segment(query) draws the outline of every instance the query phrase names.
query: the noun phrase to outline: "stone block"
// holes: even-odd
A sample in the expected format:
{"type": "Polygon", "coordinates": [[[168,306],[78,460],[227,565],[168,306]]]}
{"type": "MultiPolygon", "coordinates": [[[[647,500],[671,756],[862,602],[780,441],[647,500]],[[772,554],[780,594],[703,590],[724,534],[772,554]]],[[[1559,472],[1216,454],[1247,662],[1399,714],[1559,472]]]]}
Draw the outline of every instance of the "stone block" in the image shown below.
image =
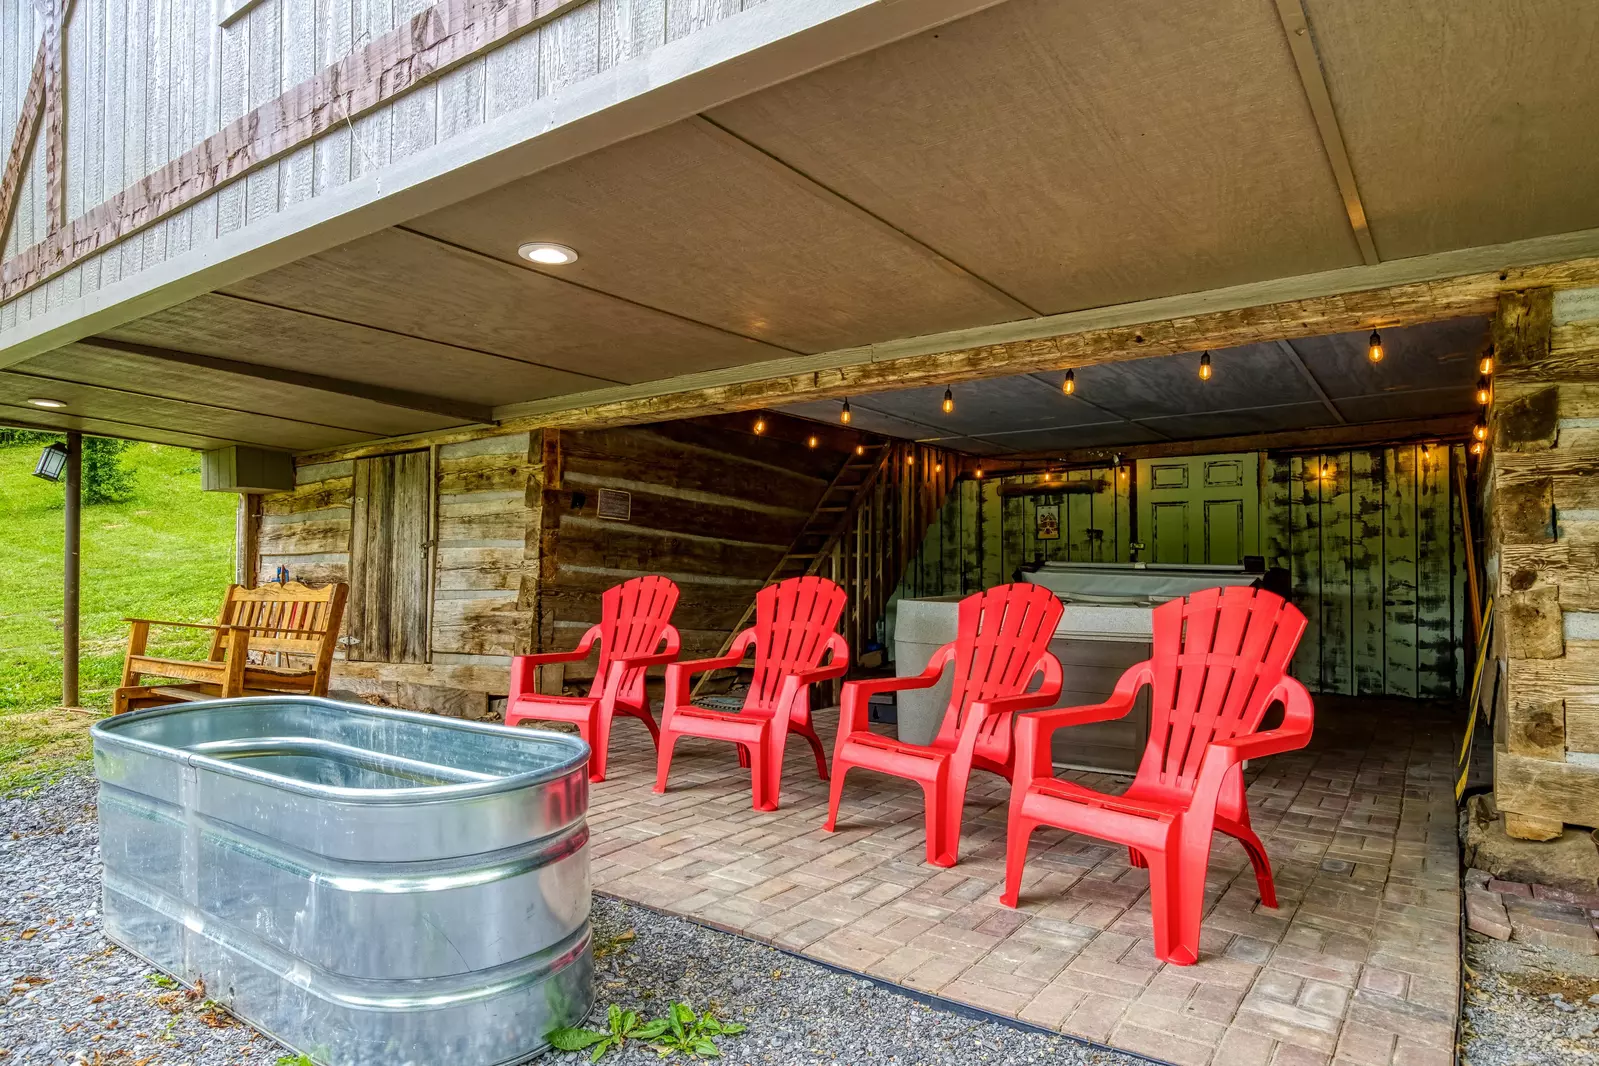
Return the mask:
{"type": "Polygon", "coordinates": [[[1465,895],[1467,922],[1469,929],[1496,940],[1505,941],[1511,939],[1512,927],[1504,906],[1497,895],[1488,891],[1468,890],[1465,895]]]}

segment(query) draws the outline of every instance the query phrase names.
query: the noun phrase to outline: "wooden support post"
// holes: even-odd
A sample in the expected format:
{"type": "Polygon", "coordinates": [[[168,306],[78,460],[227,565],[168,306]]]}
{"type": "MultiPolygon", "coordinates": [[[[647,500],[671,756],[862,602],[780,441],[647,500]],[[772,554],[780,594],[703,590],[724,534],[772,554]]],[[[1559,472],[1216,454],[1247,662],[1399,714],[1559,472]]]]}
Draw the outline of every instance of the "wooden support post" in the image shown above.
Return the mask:
{"type": "Polygon", "coordinates": [[[79,680],[79,626],[81,526],[82,442],[79,431],[68,431],[67,436],[67,458],[65,470],[63,607],[62,625],[63,655],[62,703],[65,707],[74,708],[80,705],[79,680]]]}
{"type": "Polygon", "coordinates": [[[258,578],[259,534],[262,511],[261,495],[253,493],[240,493],[236,515],[235,583],[246,588],[256,588],[258,578]]]}

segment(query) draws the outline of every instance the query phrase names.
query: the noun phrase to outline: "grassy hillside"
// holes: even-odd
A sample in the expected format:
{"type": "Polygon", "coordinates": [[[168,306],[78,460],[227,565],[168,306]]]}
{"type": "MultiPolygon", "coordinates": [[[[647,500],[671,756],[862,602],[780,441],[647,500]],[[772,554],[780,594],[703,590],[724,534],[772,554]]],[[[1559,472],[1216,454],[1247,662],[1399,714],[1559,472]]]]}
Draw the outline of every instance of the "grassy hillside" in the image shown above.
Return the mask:
{"type": "MultiPolygon", "coordinates": [[[[188,621],[211,621],[233,572],[234,495],[200,491],[199,454],[181,449],[138,444],[123,454],[123,462],[135,471],[135,492],[128,502],[85,507],[83,525],[80,685],[85,706],[106,710],[119,677],[126,631],[122,618],[130,615],[188,621]]],[[[12,787],[88,755],[84,736],[89,716],[60,711],[63,519],[61,487],[31,477],[39,445],[0,446],[0,789],[12,787]]],[[[204,647],[205,633],[166,629],[153,634],[163,652],[193,653],[204,647]]]]}

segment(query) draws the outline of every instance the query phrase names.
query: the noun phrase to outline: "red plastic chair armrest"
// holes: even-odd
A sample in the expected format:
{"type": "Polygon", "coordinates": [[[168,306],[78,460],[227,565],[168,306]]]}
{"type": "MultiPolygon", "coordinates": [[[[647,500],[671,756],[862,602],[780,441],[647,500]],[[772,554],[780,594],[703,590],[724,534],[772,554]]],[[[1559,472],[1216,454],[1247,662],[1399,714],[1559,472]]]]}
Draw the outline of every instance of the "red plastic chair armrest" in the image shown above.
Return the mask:
{"type": "Polygon", "coordinates": [[[513,703],[522,696],[536,693],[534,670],[537,666],[579,661],[587,658],[594,642],[600,634],[600,627],[596,625],[589,628],[580,639],[576,647],[569,651],[519,655],[512,658],[509,701],[513,703]]]}
{"type": "Polygon", "coordinates": [[[625,668],[644,667],[674,663],[681,649],[681,637],[675,626],[667,625],[663,631],[666,644],[662,651],[645,653],[629,656],[618,656],[612,659],[612,663],[620,664],[625,668]]]}
{"type": "Polygon", "coordinates": [[[1013,783],[1017,790],[1023,789],[1036,777],[1052,777],[1051,741],[1054,731],[1063,727],[1114,720],[1123,717],[1132,710],[1141,687],[1153,682],[1153,666],[1151,660],[1130,666],[1120,678],[1110,697],[1100,704],[1050,709],[1023,715],[1016,720],[1016,775],[1013,783]]]}
{"type": "Polygon", "coordinates": [[[705,659],[671,662],[666,665],[663,711],[663,725],[675,707],[688,706],[691,702],[689,679],[694,674],[737,666],[743,661],[746,651],[755,641],[754,629],[747,629],[737,636],[726,655],[705,659]]]}
{"type": "Polygon", "coordinates": [[[842,687],[839,732],[840,737],[866,728],[863,717],[871,696],[881,693],[931,687],[938,683],[947,662],[953,657],[955,645],[951,642],[936,650],[921,674],[894,678],[848,681],[842,687]]]}
{"type": "Polygon", "coordinates": [[[1310,742],[1313,729],[1313,704],[1307,689],[1295,678],[1283,678],[1267,700],[1281,700],[1285,706],[1284,723],[1277,728],[1258,733],[1210,743],[1202,760],[1189,810],[1211,816],[1224,778],[1244,761],[1301,748],[1310,742]]]}

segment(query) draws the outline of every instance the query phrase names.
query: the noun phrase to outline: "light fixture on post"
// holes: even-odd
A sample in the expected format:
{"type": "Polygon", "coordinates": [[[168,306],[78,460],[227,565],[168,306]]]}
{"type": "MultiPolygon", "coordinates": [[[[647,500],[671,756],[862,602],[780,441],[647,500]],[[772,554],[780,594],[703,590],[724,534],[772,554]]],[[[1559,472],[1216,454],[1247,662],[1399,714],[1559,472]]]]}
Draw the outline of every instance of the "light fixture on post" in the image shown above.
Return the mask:
{"type": "Polygon", "coordinates": [[[1385,352],[1379,332],[1374,329],[1370,336],[1367,355],[1370,362],[1375,365],[1384,360],[1385,352]]]}
{"type": "Polygon", "coordinates": [[[1074,371],[1068,369],[1062,383],[1062,391],[1064,395],[1070,396],[1074,394],[1076,390],[1076,385],[1074,371]]]}
{"type": "Polygon", "coordinates": [[[840,414],[840,422],[847,425],[852,421],[852,413],[847,397],[843,402],[840,414]]]}
{"type": "Polygon", "coordinates": [[[1490,344],[1480,359],[1479,364],[1479,370],[1480,374],[1486,376],[1493,373],[1494,365],[1494,347],[1490,344]]]}
{"type": "Polygon", "coordinates": [[[69,454],[66,445],[56,441],[43,449],[33,472],[34,476],[50,482],[60,482],[69,454]]]}
{"type": "Polygon", "coordinates": [[[754,433],[758,435],[764,434],[767,427],[765,419],[761,416],[757,416],[753,426],[754,433]]]}
{"type": "Polygon", "coordinates": [[[1492,396],[1492,392],[1490,380],[1485,376],[1481,376],[1476,385],[1476,402],[1480,405],[1485,406],[1490,403],[1492,396]]]}
{"type": "Polygon", "coordinates": [[[1207,381],[1211,379],[1212,375],[1212,366],[1210,353],[1206,351],[1202,353],[1199,363],[1198,375],[1202,381],[1207,381]]]}
{"type": "Polygon", "coordinates": [[[954,398],[951,389],[947,388],[942,401],[941,408],[944,414],[952,414],[955,408],[954,398]]]}
{"type": "Polygon", "coordinates": [[[567,265],[579,258],[577,252],[571,247],[561,244],[543,241],[524,243],[518,249],[519,256],[531,262],[541,265],[567,265]]]}

